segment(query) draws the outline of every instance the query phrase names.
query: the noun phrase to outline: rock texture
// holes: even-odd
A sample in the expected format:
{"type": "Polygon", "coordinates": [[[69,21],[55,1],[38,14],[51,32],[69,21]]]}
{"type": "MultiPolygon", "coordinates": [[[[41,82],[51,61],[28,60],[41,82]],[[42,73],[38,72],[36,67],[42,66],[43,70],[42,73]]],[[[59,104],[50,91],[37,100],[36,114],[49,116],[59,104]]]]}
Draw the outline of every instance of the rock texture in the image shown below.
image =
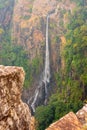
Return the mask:
{"type": "Polygon", "coordinates": [[[80,122],[76,116],[73,112],[70,112],[70,113],[66,115],[58,121],[49,126],[50,127],[45,130],[82,130],[82,126],[80,122]]]}
{"type": "Polygon", "coordinates": [[[49,126],[50,127],[45,130],[87,130],[87,104],[85,104],[82,109],[81,109],[75,114],[72,112],[69,113],[63,117],[58,121],[57,121],[49,126]]]}
{"type": "Polygon", "coordinates": [[[44,31],[43,32],[40,30],[44,30],[43,27],[44,25],[45,27],[43,18],[39,18],[38,16],[34,15],[32,17],[33,6],[33,2],[35,1],[27,0],[19,0],[15,2],[14,11],[13,20],[12,33],[12,37],[14,44],[19,44],[23,46],[26,50],[30,50],[28,51],[29,59],[31,60],[36,57],[35,56],[39,55],[43,55],[42,54],[43,49],[42,49],[44,38],[44,31]]]}
{"type": "Polygon", "coordinates": [[[82,123],[84,129],[85,126],[87,130],[87,104],[85,104],[82,109],[79,110],[76,114],[81,123],[82,123]]]}
{"type": "Polygon", "coordinates": [[[22,88],[24,80],[24,76],[25,74],[23,70],[23,68],[19,67],[14,67],[6,66],[8,67],[2,66],[0,66],[0,130],[34,130],[34,120],[31,116],[30,110],[29,110],[28,106],[24,103],[22,102],[21,97],[22,88]]]}

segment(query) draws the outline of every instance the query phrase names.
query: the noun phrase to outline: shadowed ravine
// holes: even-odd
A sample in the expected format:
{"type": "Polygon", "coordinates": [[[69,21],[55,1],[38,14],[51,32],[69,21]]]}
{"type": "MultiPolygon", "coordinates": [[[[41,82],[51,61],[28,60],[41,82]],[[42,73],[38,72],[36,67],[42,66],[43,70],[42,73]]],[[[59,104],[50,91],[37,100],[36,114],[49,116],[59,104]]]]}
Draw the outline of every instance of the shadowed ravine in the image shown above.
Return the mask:
{"type": "Polygon", "coordinates": [[[38,87],[36,88],[32,103],[31,104],[32,111],[35,112],[36,105],[37,107],[39,104],[43,104],[46,105],[48,98],[48,85],[50,82],[50,64],[49,49],[48,34],[48,29],[49,19],[49,15],[47,15],[46,26],[46,48],[45,63],[45,67],[42,78],[39,83],[38,87]]]}

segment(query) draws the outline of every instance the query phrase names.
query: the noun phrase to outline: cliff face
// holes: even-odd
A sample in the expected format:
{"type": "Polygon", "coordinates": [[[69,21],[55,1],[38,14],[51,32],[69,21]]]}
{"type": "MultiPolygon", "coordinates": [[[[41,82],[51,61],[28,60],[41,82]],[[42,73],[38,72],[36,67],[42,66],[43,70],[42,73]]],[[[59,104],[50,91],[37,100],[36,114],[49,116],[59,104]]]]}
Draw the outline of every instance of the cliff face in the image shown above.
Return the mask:
{"type": "MultiPolygon", "coordinates": [[[[12,43],[18,45],[22,45],[24,49],[28,52],[27,57],[31,63],[30,66],[32,66],[32,60],[35,58],[39,58],[35,61],[34,59],[33,63],[37,70],[37,65],[38,67],[39,65],[38,70],[36,71],[40,72],[36,75],[37,74],[33,72],[36,70],[32,69],[33,73],[32,71],[33,74],[28,73],[30,77],[34,77],[30,80],[34,79],[32,90],[30,91],[29,92],[25,90],[27,92],[23,93],[23,98],[27,100],[28,101],[33,94],[35,90],[38,85],[39,79],[40,81],[40,76],[36,76],[39,75],[43,76],[42,75],[43,69],[44,69],[45,57],[45,49],[46,21],[47,14],[51,13],[50,14],[49,23],[49,35],[48,40],[49,38],[50,54],[50,59],[51,75],[52,81],[53,79],[51,86],[56,86],[55,80],[55,76],[54,76],[56,72],[60,71],[60,67],[63,66],[63,61],[60,54],[62,46],[62,40],[60,39],[65,39],[61,37],[63,37],[65,29],[64,28],[68,20],[67,15],[68,12],[72,13],[72,9],[75,8],[75,3],[70,1],[70,0],[65,1],[65,0],[58,1],[56,0],[43,0],[45,1],[39,0],[24,0],[26,1],[20,0],[11,0],[11,1],[4,9],[6,10],[4,16],[5,17],[5,18],[4,22],[2,19],[2,23],[7,23],[12,26],[11,31],[11,35],[12,43]],[[11,22],[11,17],[12,19],[12,24],[10,24],[11,22]],[[13,3],[14,5],[14,11],[13,8],[13,3]],[[12,10],[13,12],[13,18],[12,15],[12,10]],[[35,63],[39,61],[39,64],[37,63],[35,63]],[[10,15],[6,15],[6,14],[10,14],[10,15]],[[7,10],[8,13],[6,13],[7,10]]],[[[13,60],[14,58],[16,56],[13,56],[13,60]]],[[[11,64],[15,64],[15,61],[14,63],[11,64]]],[[[5,26],[4,24],[3,28],[5,26]]],[[[7,33],[9,33],[8,30],[7,33]]],[[[27,69],[27,70],[31,71],[28,69],[27,69]]],[[[1,15],[2,16],[3,18],[3,15],[1,15]]]]}
{"type": "Polygon", "coordinates": [[[24,46],[24,48],[28,50],[29,58],[30,60],[34,58],[37,55],[42,55],[42,51],[43,51],[42,45],[44,40],[44,31],[41,31],[42,25],[42,23],[44,27],[44,23],[43,18],[40,18],[36,15],[32,16],[33,4],[34,1],[28,0],[30,1],[24,0],[26,1],[21,0],[17,0],[19,1],[15,2],[14,10],[13,23],[13,35],[12,33],[13,42],[16,44],[20,44],[24,46]]]}
{"type": "Polygon", "coordinates": [[[6,129],[11,130],[34,130],[34,129],[33,125],[34,127],[32,120],[33,122],[33,117],[32,119],[30,111],[28,107],[25,103],[23,103],[21,99],[21,95],[24,79],[24,74],[25,76],[23,69],[19,67],[14,67],[6,66],[8,67],[2,66],[0,66],[0,130],[8,130],[6,129]]]}
{"type": "MultiPolygon", "coordinates": [[[[55,80],[53,76],[54,75],[53,73],[60,71],[60,67],[63,66],[63,60],[61,60],[60,51],[61,53],[62,44],[62,40],[61,40],[64,34],[64,27],[68,21],[67,14],[67,13],[71,12],[72,14],[72,9],[76,6],[74,2],[72,2],[69,0],[65,1],[65,0],[60,1],[52,0],[30,0],[26,1],[28,0],[22,1],[24,0],[19,0],[15,2],[13,19],[12,34],[12,39],[14,44],[18,44],[21,45],[27,50],[28,54],[29,61],[33,62],[31,60],[37,57],[42,61],[40,66],[39,69],[41,73],[43,72],[45,59],[45,44],[46,20],[47,14],[50,13],[49,24],[49,36],[50,54],[51,72],[51,76],[54,81],[53,82],[54,85],[55,80]]],[[[33,75],[34,79],[35,79],[32,86],[33,86],[31,91],[28,92],[29,91],[23,93],[23,98],[26,100],[30,98],[29,95],[30,95],[32,96],[39,81],[38,80],[40,79],[36,78],[40,76],[35,77],[35,75],[33,75]],[[36,79],[36,83],[35,81],[36,79]],[[30,94],[29,93],[30,92],[30,94]]]]}
{"type": "Polygon", "coordinates": [[[0,41],[2,37],[2,34],[6,32],[10,27],[11,22],[13,13],[14,1],[15,0],[7,0],[2,2],[1,0],[0,1],[0,41]]]}
{"type": "Polygon", "coordinates": [[[52,61],[55,69],[55,65],[57,67],[58,62],[57,60],[57,56],[59,55],[58,51],[59,47],[57,37],[60,37],[59,34],[61,35],[62,29],[60,24],[63,22],[67,23],[67,18],[64,18],[63,14],[60,12],[63,12],[65,10],[66,12],[71,11],[75,6],[75,4],[69,0],[67,2],[63,0],[63,1],[60,2],[55,0],[50,0],[52,1],[47,0],[41,1],[43,0],[35,0],[31,1],[31,0],[26,1],[28,0],[22,1],[24,0],[19,0],[15,2],[13,20],[13,25],[12,29],[13,31],[12,35],[13,41],[15,44],[20,44],[22,45],[28,50],[29,58],[30,59],[32,60],[34,57],[38,55],[42,57],[43,61],[44,60],[43,56],[45,52],[44,50],[45,44],[45,39],[46,21],[46,17],[48,13],[52,13],[51,17],[50,15],[49,29],[50,36],[49,37],[50,42],[51,46],[52,56],[52,61]],[[62,22],[61,20],[62,18],[62,22]]]}
{"type": "Polygon", "coordinates": [[[36,0],[30,1],[32,0],[26,1],[28,0],[22,1],[24,0],[19,0],[15,2],[13,20],[12,33],[12,37],[14,44],[18,44],[23,45],[26,50],[28,50],[28,54],[29,60],[31,60],[37,56],[39,56],[42,60],[44,64],[45,49],[44,51],[45,45],[45,40],[46,22],[46,17],[48,13],[51,13],[50,17],[49,26],[49,37],[50,51],[51,59],[50,57],[51,62],[51,66],[53,70],[58,71],[60,67],[60,49],[61,37],[62,37],[65,30],[64,31],[64,27],[68,21],[67,15],[70,11],[72,13],[73,8],[77,7],[76,6],[75,3],[70,1],[71,0],[66,1],[64,0],[60,1],[52,0],[51,1],[47,0],[41,1],[43,0],[36,0]]]}
{"type": "Polygon", "coordinates": [[[12,17],[12,12],[14,4],[14,0],[8,0],[10,1],[6,0],[7,1],[3,2],[0,0],[0,27],[1,25],[4,29],[5,28],[10,24],[12,17]]]}

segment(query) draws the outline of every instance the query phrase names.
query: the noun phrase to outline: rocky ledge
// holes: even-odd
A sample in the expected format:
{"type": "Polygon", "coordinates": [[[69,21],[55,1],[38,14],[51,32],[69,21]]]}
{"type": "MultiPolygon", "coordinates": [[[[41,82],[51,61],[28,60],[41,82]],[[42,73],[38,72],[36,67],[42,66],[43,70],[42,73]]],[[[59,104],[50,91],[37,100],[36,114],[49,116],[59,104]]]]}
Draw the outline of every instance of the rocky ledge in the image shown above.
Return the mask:
{"type": "Polygon", "coordinates": [[[51,125],[50,126],[48,129],[45,130],[82,130],[82,126],[80,122],[76,116],[73,112],[71,112],[69,113],[62,118],[58,121],[57,121],[51,125]]]}
{"type": "Polygon", "coordinates": [[[9,66],[5,67],[6,66],[0,66],[0,130],[34,130],[34,123],[33,123],[34,121],[31,115],[31,113],[27,105],[26,104],[22,102],[21,98],[21,94],[24,80],[25,74],[23,70],[23,68],[19,67],[13,67],[9,66]]]}
{"type": "Polygon", "coordinates": [[[72,112],[71,112],[67,114],[59,120],[50,125],[49,128],[45,129],[48,130],[87,130],[87,104],[85,104],[82,109],[81,109],[75,114],[72,112]]]}

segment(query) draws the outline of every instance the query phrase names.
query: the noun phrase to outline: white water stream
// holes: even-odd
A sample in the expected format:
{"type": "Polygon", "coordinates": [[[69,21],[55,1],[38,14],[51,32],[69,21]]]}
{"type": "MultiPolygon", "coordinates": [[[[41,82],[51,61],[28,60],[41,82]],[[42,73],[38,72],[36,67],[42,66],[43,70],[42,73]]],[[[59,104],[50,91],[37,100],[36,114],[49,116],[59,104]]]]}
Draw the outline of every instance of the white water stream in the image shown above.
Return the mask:
{"type": "Polygon", "coordinates": [[[47,15],[46,26],[46,50],[45,61],[45,65],[44,74],[42,79],[39,84],[40,85],[36,88],[35,93],[35,95],[33,101],[31,105],[33,112],[35,112],[35,105],[38,97],[39,97],[40,93],[40,89],[42,86],[44,82],[45,92],[45,96],[44,94],[45,97],[44,104],[48,103],[47,102],[48,92],[48,88],[47,90],[48,85],[50,82],[50,61],[49,52],[49,48],[48,35],[48,29],[49,19],[49,15],[47,15]]]}

